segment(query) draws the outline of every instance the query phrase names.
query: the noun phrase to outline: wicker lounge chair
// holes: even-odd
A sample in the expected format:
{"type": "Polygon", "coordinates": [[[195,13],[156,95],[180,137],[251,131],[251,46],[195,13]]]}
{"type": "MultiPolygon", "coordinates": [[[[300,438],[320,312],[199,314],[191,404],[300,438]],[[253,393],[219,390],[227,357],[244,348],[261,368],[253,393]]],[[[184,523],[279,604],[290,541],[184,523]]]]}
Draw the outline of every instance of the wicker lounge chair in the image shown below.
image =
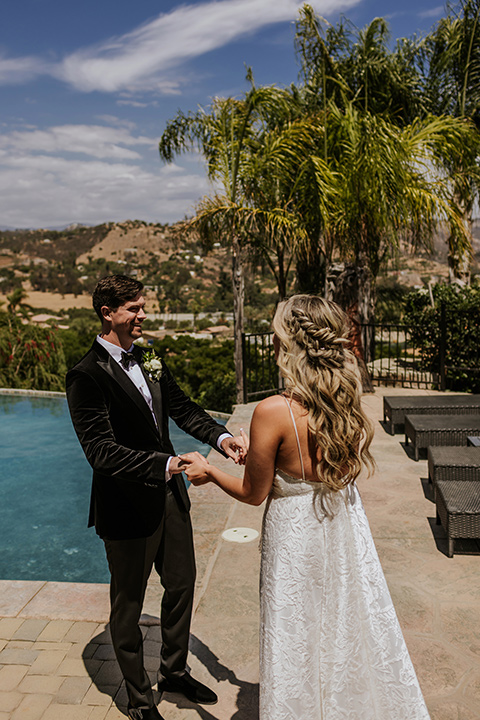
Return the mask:
{"type": "Polygon", "coordinates": [[[395,425],[404,425],[406,415],[417,414],[480,414],[480,394],[470,395],[466,394],[460,395],[452,395],[445,393],[441,395],[430,396],[426,395],[408,396],[384,396],[384,420],[391,435],[395,434],[395,425]]]}
{"type": "Polygon", "coordinates": [[[442,524],[447,534],[448,540],[448,557],[453,557],[455,538],[469,538],[480,539],[480,483],[476,481],[441,481],[437,483],[436,506],[437,524],[442,524]]]}
{"type": "Polygon", "coordinates": [[[436,495],[436,485],[438,482],[459,481],[480,481],[480,447],[465,447],[461,446],[433,447],[428,447],[428,481],[433,484],[434,498],[434,502],[436,495]]]}
{"type": "Polygon", "coordinates": [[[405,441],[407,445],[410,439],[414,448],[414,459],[418,461],[420,449],[426,449],[430,446],[466,446],[468,435],[478,435],[480,431],[480,414],[474,415],[452,415],[406,415],[405,420],[405,441]]]}

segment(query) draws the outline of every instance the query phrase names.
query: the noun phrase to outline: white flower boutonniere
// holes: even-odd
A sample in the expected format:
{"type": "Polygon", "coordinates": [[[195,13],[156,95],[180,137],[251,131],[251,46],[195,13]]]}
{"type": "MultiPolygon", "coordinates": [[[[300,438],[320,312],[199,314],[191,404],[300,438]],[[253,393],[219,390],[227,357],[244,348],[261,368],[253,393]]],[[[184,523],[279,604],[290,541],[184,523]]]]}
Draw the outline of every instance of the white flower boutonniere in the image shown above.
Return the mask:
{"type": "Polygon", "coordinates": [[[162,359],[156,354],[154,350],[150,350],[144,354],[142,364],[145,370],[149,376],[152,381],[158,381],[162,374],[162,359]]]}

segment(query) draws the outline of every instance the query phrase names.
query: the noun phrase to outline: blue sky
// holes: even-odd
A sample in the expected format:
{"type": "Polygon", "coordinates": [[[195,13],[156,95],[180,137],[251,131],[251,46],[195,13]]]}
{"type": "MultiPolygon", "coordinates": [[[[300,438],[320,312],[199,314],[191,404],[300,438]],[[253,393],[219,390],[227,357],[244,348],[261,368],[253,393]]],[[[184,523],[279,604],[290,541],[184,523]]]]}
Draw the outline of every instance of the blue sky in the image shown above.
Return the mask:
{"type": "MultiPolygon", "coordinates": [[[[167,167],[160,162],[157,143],[166,123],[180,109],[186,112],[208,104],[213,96],[239,95],[246,89],[245,66],[252,66],[256,83],[284,86],[297,79],[298,69],[294,51],[294,22],[301,4],[295,0],[231,0],[174,2],[170,0],[137,0],[133,2],[86,0],[75,4],[64,0],[2,0],[0,11],[0,227],[55,227],[75,222],[91,224],[137,218],[151,222],[173,222],[191,214],[196,201],[210,190],[199,156],[184,156],[167,167]]],[[[427,32],[445,12],[444,5],[436,0],[387,0],[310,0],[317,12],[334,24],[342,13],[359,28],[379,15],[388,19],[393,38],[427,32]]]]}

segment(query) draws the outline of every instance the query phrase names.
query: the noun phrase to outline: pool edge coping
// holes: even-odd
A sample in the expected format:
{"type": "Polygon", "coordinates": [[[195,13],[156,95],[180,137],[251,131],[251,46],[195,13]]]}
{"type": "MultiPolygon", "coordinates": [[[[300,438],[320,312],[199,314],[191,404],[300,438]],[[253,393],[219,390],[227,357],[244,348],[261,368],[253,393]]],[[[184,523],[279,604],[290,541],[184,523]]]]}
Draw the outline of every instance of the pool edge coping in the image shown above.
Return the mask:
{"type": "MultiPolygon", "coordinates": [[[[0,388],[0,395],[8,395],[34,397],[47,397],[66,398],[66,393],[61,391],[48,391],[19,388],[0,388]]],[[[227,413],[219,411],[215,411],[206,409],[205,411],[212,417],[229,421],[228,420],[232,417],[232,413],[227,413]]]]}

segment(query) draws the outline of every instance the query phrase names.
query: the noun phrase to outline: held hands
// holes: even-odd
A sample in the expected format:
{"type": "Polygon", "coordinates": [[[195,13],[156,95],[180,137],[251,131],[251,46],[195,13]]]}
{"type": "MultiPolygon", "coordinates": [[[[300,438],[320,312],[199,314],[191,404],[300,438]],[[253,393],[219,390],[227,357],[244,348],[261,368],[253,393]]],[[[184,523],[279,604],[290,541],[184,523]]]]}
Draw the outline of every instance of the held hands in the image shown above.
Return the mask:
{"type": "MultiPolygon", "coordinates": [[[[195,486],[203,485],[211,480],[209,472],[210,465],[204,456],[197,452],[189,452],[172,459],[172,462],[176,461],[176,472],[184,472],[191,483],[195,486]]],[[[226,455],[236,463],[241,465],[245,464],[249,446],[249,439],[245,432],[241,428],[239,436],[231,437],[227,437],[222,441],[221,446],[226,455]]]]}
{"type": "Polygon", "coordinates": [[[210,465],[204,456],[195,451],[196,452],[184,453],[180,458],[184,464],[182,468],[188,479],[194,486],[198,486],[207,483],[210,479],[208,475],[208,469],[210,465]]]}
{"type": "Polygon", "coordinates": [[[244,465],[246,461],[246,457],[248,453],[249,445],[249,438],[241,427],[239,436],[225,438],[221,444],[223,450],[229,458],[233,459],[236,464],[244,465]]]}
{"type": "Polygon", "coordinates": [[[186,468],[186,463],[184,459],[179,456],[172,456],[168,466],[168,470],[171,475],[177,474],[183,472],[186,468]]]}
{"type": "MultiPolygon", "coordinates": [[[[210,481],[209,469],[210,465],[204,456],[197,452],[189,452],[172,458],[169,469],[172,474],[180,472],[184,472],[191,483],[195,486],[202,485],[210,481]]],[[[248,437],[242,428],[239,436],[224,438],[221,444],[223,450],[228,457],[234,460],[237,464],[244,465],[249,447],[249,441],[248,437]]]]}

